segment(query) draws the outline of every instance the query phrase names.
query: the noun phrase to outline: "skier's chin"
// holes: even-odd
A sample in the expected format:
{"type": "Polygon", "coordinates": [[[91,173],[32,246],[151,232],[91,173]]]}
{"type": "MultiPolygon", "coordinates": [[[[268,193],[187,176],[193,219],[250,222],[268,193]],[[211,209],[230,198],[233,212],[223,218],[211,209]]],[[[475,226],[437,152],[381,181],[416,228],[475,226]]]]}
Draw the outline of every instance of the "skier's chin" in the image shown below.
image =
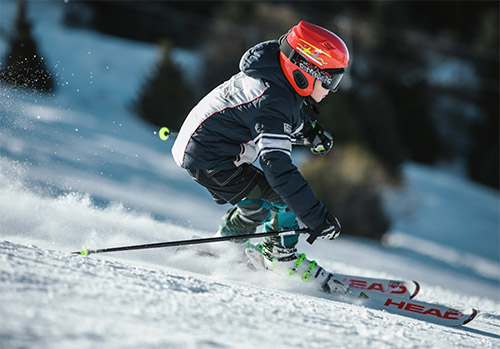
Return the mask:
{"type": "Polygon", "coordinates": [[[327,95],[322,95],[324,96],[317,97],[311,96],[316,103],[320,103],[327,95]]]}

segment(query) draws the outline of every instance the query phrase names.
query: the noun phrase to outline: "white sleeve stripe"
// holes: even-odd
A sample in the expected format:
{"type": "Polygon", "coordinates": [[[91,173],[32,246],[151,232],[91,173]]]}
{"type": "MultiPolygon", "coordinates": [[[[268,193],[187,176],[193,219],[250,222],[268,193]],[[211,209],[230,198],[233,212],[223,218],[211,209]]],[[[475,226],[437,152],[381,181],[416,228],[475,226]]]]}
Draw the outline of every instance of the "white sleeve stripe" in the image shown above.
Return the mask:
{"type": "Polygon", "coordinates": [[[257,137],[256,140],[256,146],[258,151],[260,152],[261,150],[270,148],[274,149],[283,150],[289,152],[291,152],[292,145],[291,140],[289,137],[260,137],[262,138],[257,137]]]}
{"type": "Polygon", "coordinates": [[[292,152],[281,149],[271,148],[267,148],[263,149],[259,152],[258,157],[263,156],[261,155],[277,151],[280,152],[282,152],[288,155],[289,156],[292,154],[290,153],[292,152]]]}
{"type": "Polygon", "coordinates": [[[291,138],[289,135],[283,134],[274,134],[266,133],[262,133],[253,139],[256,144],[259,140],[266,138],[273,139],[285,139],[291,140],[291,138]]]}

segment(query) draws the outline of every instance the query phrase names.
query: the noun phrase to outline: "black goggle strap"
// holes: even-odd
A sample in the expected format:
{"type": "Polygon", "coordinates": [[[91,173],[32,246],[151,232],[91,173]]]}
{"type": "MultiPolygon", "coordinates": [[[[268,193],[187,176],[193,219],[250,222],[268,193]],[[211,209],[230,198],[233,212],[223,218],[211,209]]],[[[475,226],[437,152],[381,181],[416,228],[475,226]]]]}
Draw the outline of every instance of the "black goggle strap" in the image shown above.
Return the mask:
{"type": "Polygon", "coordinates": [[[321,81],[323,88],[336,92],[337,91],[345,71],[344,72],[344,68],[323,70],[311,63],[304,57],[299,53],[294,50],[286,40],[286,34],[280,38],[280,49],[284,54],[292,63],[296,65],[301,69],[320,81],[321,81]]]}

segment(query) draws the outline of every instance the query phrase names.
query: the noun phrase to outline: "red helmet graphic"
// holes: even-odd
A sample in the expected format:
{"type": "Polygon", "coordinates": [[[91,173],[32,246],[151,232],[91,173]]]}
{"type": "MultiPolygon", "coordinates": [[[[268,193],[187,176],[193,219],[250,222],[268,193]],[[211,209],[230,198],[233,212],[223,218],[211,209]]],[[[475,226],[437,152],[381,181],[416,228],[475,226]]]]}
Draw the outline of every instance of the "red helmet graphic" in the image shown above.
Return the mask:
{"type": "Polygon", "coordinates": [[[349,65],[349,53],[347,47],[340,37],[333,33],[319,26],[302,21],[298,25],[294,26],[288,33],[280,38],[280,65],[287,79],[299,95],[304,96],[308,96],[312,93],[315,79],[321,81],[324,88],[336,92],[344,73],[344,69],[349,65]]]}

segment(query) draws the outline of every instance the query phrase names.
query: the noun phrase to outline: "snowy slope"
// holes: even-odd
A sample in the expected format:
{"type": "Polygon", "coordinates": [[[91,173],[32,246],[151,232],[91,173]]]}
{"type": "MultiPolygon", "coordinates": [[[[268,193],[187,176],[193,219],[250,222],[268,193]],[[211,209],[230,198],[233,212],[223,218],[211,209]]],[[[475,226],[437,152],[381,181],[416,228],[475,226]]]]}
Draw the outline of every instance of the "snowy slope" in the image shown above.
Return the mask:
{"type": "Polygon", "coordinates": [[[488,331],[475,329],[471,326],[462,328],[445,328],[365,308],[292,292],[220,280],[216,278],[163,269],[133,266],[119,262],[73,256],[60,252],[4,242],[0,244],[2,262],[2,318],[9,319],[0,330],[1,338],[6,347],[31,346],[36,343],[36,347],[126,347],[145,348],[190,347],[194,348],[215,347],[255,348],[260,347],[297,348],[373,348],[430,347],[453,348],[470,347],[492,348],[498,345],[498,336],[493,336],[495,315],[485,314],[479,324],[488,331]],[[19,316],[19,308],[26,309],[23,315],[19,316]]]}
{"type": "MultiPolygon", "coordinates": [[[[331,301],[318,292],[269,275],[249,272],[244,264],[236,263],[242,251],[228,243],[216,247],[226,251],[224,259],[192,259],[188,253],[172,254],[172,250],[160,249],[84,257],[68,254],[82,246],[97,248],[189,238],[193,234],[208,236],[216,230],[219,218],[228,207],[215,205],[205,191],[174,165],[170,155],[171,142],[160,142],[151,127],[138,121],[127,107],[159,54],[152,46],[60,27],[62,2],[34,2],[29,7],[40,49],[60,82],[55,96],[46,96],[0,87],[0,347],[111,347],[271,347],[383,347],[491,348],[500,346],[500,305],[499,292],[498,193],[472,184],[462,178],[409,163],[404,172],[409,184],[403,189],[387,192],[387,204],[395,218],[394,230],[383,247],[370,241],[343,237],[337,241],[315,243],[312,247],[300,242],[300,248],[329,270],[370,276],[418,279],[423,287],[418,299],[461,307],[476,307],[481,314],[464,328],[447,328],[357,306],[331,301]]],[[[15,13],[15,2],[0,3],[0,25],[5,29],[15,13]]],[[[0,41],[0,58],[5,55],[5,42],[0,41]]]]}

